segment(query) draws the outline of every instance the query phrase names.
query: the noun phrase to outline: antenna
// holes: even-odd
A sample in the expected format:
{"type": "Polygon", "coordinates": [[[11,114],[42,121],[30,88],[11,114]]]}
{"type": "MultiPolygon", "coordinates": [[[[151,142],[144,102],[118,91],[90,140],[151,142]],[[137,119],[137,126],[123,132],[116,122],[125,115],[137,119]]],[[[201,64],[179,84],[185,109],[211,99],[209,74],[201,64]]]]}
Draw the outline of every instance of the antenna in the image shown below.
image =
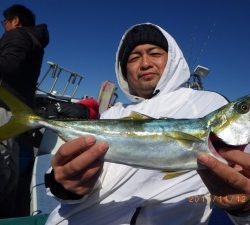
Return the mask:
{"type": "Polygon", "coordinates": [[[185,84],[186,87],[198,90],[204,90],[203,83],[202,84],[202,79],[200,78],[205,77],[209,74],[210,70],[206,67],[199,65],[194,69],[194,70],[191,75],[189,81],[186,83],[185,84]]]}

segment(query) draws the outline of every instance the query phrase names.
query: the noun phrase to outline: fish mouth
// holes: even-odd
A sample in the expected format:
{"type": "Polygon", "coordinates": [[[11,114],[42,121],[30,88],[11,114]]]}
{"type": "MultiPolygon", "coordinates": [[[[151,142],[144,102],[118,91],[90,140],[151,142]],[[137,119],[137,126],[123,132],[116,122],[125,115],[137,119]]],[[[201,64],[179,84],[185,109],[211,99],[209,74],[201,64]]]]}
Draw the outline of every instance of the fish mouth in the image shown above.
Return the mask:
{"type": "Polygon", "coordinates": [[[230,145],[226,143],[215,134],[216,133],[210,132],[208,140],[208,145],[209,149],[213,155],[214,155],[219,158],[222,158],[220,154],[219,155],[219,150],[227,151],[228,150],[237,150],[244,151],[245,147],[250,143],[242,145],[230,145]]]}

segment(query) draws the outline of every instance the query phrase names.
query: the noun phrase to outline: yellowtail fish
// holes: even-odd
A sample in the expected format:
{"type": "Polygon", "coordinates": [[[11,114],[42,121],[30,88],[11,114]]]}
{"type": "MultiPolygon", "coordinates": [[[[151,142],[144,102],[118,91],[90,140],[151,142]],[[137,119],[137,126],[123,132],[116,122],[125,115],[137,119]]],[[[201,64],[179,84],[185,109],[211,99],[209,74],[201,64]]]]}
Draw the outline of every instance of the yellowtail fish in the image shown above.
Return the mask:
{"type": "Polygon", "coordinates": [[[67,141],[83,135],[94,135],[98,140],[107,141],[110,147],[104,158],[105,161],[124,164],[142,168],[169,171],[188,170],[201,168],[197,163],[197,155],[201,153],[208,153],[223,161],[216,151],[216,142],[225,147],[240,147],[243,149],[250,141],[250,95],[241,98],[224,106],[202,118],[196,119],[173,119],[167,118],[157,119],[149,118],[137,113],[133,113],[130,117],[121,119],[89,120],[48,120],[34,114],[31,109],[15,97],[2,87],[0,87],[0,98],[10,109],[13,115],[8,123],[0,127],[0,141],[13,137],[23,132],[40,127],[45,127],[54,131],[63,139],[67,141]]]}

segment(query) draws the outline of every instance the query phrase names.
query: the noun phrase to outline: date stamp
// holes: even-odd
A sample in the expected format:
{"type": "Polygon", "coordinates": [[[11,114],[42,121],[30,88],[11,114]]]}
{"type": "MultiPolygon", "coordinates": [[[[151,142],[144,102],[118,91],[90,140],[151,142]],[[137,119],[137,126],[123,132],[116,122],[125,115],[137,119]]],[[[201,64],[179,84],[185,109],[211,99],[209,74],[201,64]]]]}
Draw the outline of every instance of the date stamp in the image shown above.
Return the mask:
{"type": "Polygon", "coordinates": [[[246,195],[242,195],[238,194],[240,195],[231,195],[223,196],[205,195],[197,195],[188,197],[189,204],[190,203],[200,203],[213,202],[211,203],[219,202],[224,203],[222,202],[233,203],[238,203],[242,204],[246,202],[248,200],[246,195]]]}

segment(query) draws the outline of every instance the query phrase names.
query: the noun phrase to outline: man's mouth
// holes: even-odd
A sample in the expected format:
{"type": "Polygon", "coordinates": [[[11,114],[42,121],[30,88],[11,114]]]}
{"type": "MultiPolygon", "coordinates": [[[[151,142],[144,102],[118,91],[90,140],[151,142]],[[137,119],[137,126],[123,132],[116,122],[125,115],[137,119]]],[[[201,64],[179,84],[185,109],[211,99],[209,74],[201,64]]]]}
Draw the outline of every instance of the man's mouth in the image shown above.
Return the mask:
{"type": "Polygon", "coordinates": [[[139,77],[139,79],[150,80],[157,75],[154,73],[143,73],[145,74],[140,74],[139,77]]]}

